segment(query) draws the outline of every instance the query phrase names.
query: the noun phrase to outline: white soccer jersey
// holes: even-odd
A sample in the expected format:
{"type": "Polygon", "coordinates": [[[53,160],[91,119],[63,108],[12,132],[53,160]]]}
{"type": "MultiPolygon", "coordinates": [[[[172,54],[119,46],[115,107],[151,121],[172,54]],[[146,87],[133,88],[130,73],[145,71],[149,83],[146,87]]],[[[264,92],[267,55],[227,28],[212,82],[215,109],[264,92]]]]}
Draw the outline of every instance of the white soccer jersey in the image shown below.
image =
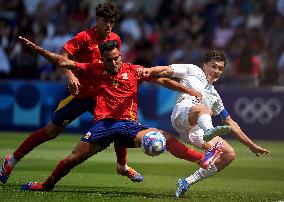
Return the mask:
{"type": "MultiPolygon", "coordinates": [[[[202,93],[203,97],[202,103],[209,107],[213,112],[213,115],[219,115],[220,113],[224,108],[224,107],[223,103],[218,93],[215,89],[213,85],[208,83],[206,76],[202,69],[195,65],[191,64],[171,64],[173,65],[169,65],[173,68],[174,73],[173,76],[180,79],[180,83],[184,85],[185,87],[192,88],[202,93]]],[[[178,97],[177,98],[177,102],[179,102],[185,98],[190,98],[188,99],[196,100],[195,96],[191,96],[186,93],[179,93],[178,97]]]]}

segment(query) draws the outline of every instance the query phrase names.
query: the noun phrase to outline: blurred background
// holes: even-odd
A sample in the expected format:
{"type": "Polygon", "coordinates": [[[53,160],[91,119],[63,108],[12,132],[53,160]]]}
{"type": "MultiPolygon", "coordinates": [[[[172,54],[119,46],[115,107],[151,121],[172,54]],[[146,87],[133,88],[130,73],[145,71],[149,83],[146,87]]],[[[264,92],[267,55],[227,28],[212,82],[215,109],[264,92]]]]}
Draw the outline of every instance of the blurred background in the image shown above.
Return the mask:
{"type": "MultiPolygon", "coordinates": [[[[230,114],[251,137],[266,139],[284,139],[283,129],[284,77],[284,0],[172,0],[117,0],[112,2],[118,5],[121,11],[121,16],[113,30],[122,38],[123,61],[147,67],[177,63],[191,63],[202,67],[204,53],[206,49],[217,48],[225,50],[228,56],[228,62],[221,80],[216,85],[230,114]]],[[[59,53],[65,43],[77,33],[85,29],[95,26],[95,7],[99,4],[107,1],[99,0],[0,0],[0,130],[33,130],[46,124],[61,98],[67,94],[65,77],[49,63],[23,47],[17,39],[19,35],[26,37],[50,51],[59,53]]],[[[175,103],[176,93],[160,87],[145,84],[140,87],[140,122],[150,124],[174,132],[171,126],[170,118],[171,111],[175,103]]],[[[67,130],[77,132],[85,131],[92,123],[92,115],[85,114],[70,125],[67,130]]]]}

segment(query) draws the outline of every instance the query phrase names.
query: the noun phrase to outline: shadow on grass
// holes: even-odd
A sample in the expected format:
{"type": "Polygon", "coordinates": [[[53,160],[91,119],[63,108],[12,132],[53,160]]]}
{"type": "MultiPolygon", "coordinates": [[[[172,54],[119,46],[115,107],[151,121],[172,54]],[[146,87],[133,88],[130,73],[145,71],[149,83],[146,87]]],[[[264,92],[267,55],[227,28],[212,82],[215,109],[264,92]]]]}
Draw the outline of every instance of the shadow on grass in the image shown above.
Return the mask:
{"type": "Polygon", "coordinates": [[[166,193],[160,194],[162,193],[147,191],[152,189],[148,188],[150,189],[133,188],[133,189],[117,187],[84,187],[80,186],[79,188],[75,187],[65,186],[59,186],[54,190],[51,192],[55,192],[59,193],[60,192],[78,194],[85,194],[87,193],[97,195],[112,197],[125,197],[142,198],[140,197],[147,198],[158,199],[169,198],[174,197],[174,195],[170,193],[166,193]]]}
{"type": "MultiPolygon", "coordinates": [[[[161,190],[162,194],[158,191],[160,190],[155,190],[156,192],[151,191],[151,188],[147,189],[135,188],[128,189],[130,188],[113,187],[101,186],[91,186],[93,187],[87,186],[74,187],[70,186],[56,186],[55,189],[49,192],[37,192],[38,193],[56,194],[61,193],[66,193],[69,195],[84,195],[86,194],[99,197],[124,198],[137,198],[160,199],[164,199],[175,198],[174,193],[165,193],[165,190],[161,190]]],[[[11,184],[7,185],[1,185],[0,191],[4,191],[11,192],[11,191],[16,192],[28,193],[28,191],[25,191],[21,190],[21,186],[17,184],[11,184]]]]}
{"type": "Polygon", "coordinates": [[[205,202],[226,201],[244,201],[248,202],[263,201],[283,201],[283,193],[251,193],[245,192],[241,193],[234,190],[221,191],[203,190],[195,190],[188,193],[180,199],[176,198],[172,190],[145,188],[130,188],[120,187],[98,186],[80,186],[76,187],[71,185],[65,186],[56,186],[54,190],[50,192],[29,192],[20,190],[20,186],[17,184],[9,184],[0,186],[0,198],[3,197],[14,198],[14,201],[30,201],[31,197],[40,200],[55,202],[59,198],[63,199],[66,201],[90,201],[89,198],[93,201],[109,201],[113,200],[118,201],[166,201],[201,201],[205,202]]]}

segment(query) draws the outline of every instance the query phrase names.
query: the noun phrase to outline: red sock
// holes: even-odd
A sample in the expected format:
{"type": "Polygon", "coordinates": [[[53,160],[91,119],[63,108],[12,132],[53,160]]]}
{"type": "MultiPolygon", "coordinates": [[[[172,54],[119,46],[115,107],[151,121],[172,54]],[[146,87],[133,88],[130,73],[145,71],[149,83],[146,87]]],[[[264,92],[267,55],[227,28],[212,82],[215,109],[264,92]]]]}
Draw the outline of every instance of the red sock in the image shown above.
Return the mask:
{"type": "Polygon", "coordinates": [[[187,160],[195,163],[199,163],[203,158],[203,154],[199,152],[187,147],[183,144],[179,142],[176,138],[172,137],[169,139],[167,139],[166,144],[166,149],[173,155],[178,158],[187,160]]]}
{"type": "Polygon", "coordinates": [[[31,151],[36,147],[46,141],[50,140],[46,133],[46,128],[44,127],[33,133],[28,137],[22,143],[14,152],[13,154],[15,159],[18,161],[24,157],[27,154],[31,151]]]}
{"type": "Polygon", "coordinates": [[[117,158],[117,163],[121,165],[123,165],[127,164],[127,148],[117,146],[115,143],[114,146],[117,158]]]}
{"type": "Polygon", "coordinates": [[[63,177],[67,175],[70,171],[72,169],[76,166],[72,164],[72,163],[65,158],[61,161],[60,162],[57,166],[53,172],[47,179],[43,184],[44,189],[47,190],[52,190],[55,184],[63,177]]]}

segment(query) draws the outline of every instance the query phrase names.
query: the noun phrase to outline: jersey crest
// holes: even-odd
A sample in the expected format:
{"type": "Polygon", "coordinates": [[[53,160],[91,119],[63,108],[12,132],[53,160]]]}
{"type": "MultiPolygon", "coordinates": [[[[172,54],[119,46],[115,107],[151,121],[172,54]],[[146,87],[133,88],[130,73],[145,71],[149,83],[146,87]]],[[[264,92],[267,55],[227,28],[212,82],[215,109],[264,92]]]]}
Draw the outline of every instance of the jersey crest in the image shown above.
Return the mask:
{"type": "Polygon", "coordinates": [[[114,89],[115,87],[116,89],[119,85],[118,79],[114,79],[113,82],[114,89]]]}
{"type": "Polygon", "coordinates": [[[128,78],[128,74],[127,73],[123,73],[122,75],[122,79],[127,80],[128,78]]]}

